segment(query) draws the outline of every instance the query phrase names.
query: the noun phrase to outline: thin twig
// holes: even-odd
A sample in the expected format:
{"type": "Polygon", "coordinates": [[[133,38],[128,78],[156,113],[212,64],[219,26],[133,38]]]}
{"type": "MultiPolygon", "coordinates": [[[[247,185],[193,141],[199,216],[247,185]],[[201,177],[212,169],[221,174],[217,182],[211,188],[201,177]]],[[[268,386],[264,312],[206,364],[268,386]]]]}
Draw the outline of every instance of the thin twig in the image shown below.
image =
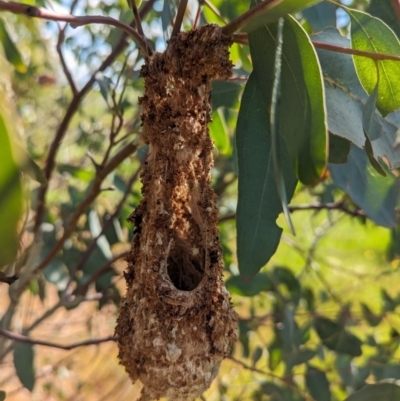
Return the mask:
{"type": "Polygon", "coordinates": [[[180,0],[173,28],[171,35],[171,39],[172,38],[178,34],[181,29],[181,27],[186,10],[188,2],[188,0],[180,0]]]}
{"type": "MultiPolygon", "coordinates": [[[[137,8],[135,0],[128,0],[135,18],[136,26],[139,33],[144,39],[145,37],[143,29],[141,22],[140,16],[137,8]]],[[[147,46],[148,47],[149,47],[148,43],[147,46]]]]}
{"type": "Polygon", "coordinates": [[[37,339],[33,339],[27,336],[16,333],[11,332],[7,330],[0,329],[0,335],[1,335],[11,340],[28,344],[45,346],[59,349],[68,350],[84,346],[95,345],[102,343],[111,341],[116,342],[116,337],[112,336],[82,341],[74,343],[67,345],[45,341],[37,339]]]}
{"type": "Polygon", "coordinates": [[[59,21],[69,23],[74,27],[92,24],[101,24],[114,26],[123,30],[135,40],[145,55],[153,51],[148,48],[147,41],[134,29],[131,26],[124,23],[111,17],[98,15],[82,16],[76,16],[68,14],[62,14],[53,12],[42,8],[20,3],[10,3],[0,0],[0,10],[5,11],[9,11],[16,14],[22,14],[31,17],[39,18],[54,21],[59,21]]]}
{"type": "MultiPolygon", "coordinates": [[[[126,37],[126,33],[124,33],[117,44],[107,58],[103,62],[99,68],[95,71],[85,85],[71,101],[65,114],[57,130],[54,138],[51,144],[44,169],[44,173],[46,180],[44,184],[40,187],[37,200],[37,205],[33,232],[36,233],[41,225],[45,207],[45,199],[49,186],[49,182],[54,169],[56,156],[69,125],[81,102],[93,85],[96,80],[97,73],[102,72],[111,65],[111,64],[127,45],[126,37]]],[[[156,0],[149,0],[142,9],[140,13],[142,18],[151,10],[153,5],[156,0]]],[[[131,26],[135,26],[135,21],[132,21],[131,26]]]]}
{"type": "MultiPolygon", "coordinates": [[[[332,203],[319,203],[311,204],[297,205],[289,206],[289,211],[291,212],[313,210],[317,211],[324,210],[336,210],[344,212],[344,213],[354,217],[360,217],[365,218],[367,217],[365,213],[362,209],[357,209],[353,210],[347,207],[344,202],[334,202],[332,203]]],[[[233,213],[220,218],[219,223],[231,220],[236,218],[236,214],[233,213]]]]}

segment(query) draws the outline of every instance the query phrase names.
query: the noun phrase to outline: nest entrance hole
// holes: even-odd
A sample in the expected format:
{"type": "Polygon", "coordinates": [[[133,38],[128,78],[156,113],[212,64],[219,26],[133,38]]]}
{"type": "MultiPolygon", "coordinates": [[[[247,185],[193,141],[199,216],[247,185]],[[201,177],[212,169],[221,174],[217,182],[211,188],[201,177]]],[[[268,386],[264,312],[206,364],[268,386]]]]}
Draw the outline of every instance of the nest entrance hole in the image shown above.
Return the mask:
{"type": "Polygon", "coordinates": [[[204,263],[201,257],[189,255],[187,250],[179,249],[175,249],[170,254],[167,260],[167,269],[168,275],[172,283],[178,290],[187,291],[193,291],[200,283],[204,274],[204,263]]]}

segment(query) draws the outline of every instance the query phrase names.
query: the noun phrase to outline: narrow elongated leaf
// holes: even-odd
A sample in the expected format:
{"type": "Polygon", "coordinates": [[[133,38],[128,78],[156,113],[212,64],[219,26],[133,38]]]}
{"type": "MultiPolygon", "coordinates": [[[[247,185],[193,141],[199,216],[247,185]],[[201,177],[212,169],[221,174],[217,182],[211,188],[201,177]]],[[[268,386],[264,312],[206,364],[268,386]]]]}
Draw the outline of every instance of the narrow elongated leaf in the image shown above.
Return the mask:
{"type": "Polygon", "coordinates": [[[384,382],[368,385],[364,387],[358,391],[350,395],[345,401],[396,401],[400,399],[400,386],[394,381],[392,382],[384,382]]]}
{"type": "MultiPolygon", "coordinates": [[[[357,74],[361,83],[369,95],[372,93],[378,81],[379,75],[379,84],[377,98],[377,107],[383,116],[395,110],[400,109],[400,92],[398,89],[400,86],[400,62],[388,60],[375,61],[365,57],[353,56],[357,74]]],[[[350,9],[346,9],[350,16],[351,20],[351,42],[354,49],[376,53],[383,53],[396,55],[400,55],[400,42],[392,30],[382,21],[366,13],[350,9]]]]}
{"type": "Polygon", "coordinates": [[[10,108],[12,102],[11,97],[7,91],[7,83],[3,82],[7,79],[6,66],[2,66],[4,60],[0,57],[0,70],[2,74],[0,77],[0,158],[1,162],[0,175],[0,243],[1,248],[0,257],[0,267],[1,267],[14,261],[19,245],[17,237],[17,227],[22,211],[22,189],[20,179],[20,173],[12,151],[11,138],[15,135],[13,131],[11,122],[12,116],[10,108]]]}
{"type": "Polygon", "coordinates": [[[218,109],[213,112],[212,117],[213,122],[209,125],[210,135],[213,140],[216,147],[221,154],[225,155],[229,154],[231,149],[229,137],[227,131],[227,127],[226,123],[225,118],[221,109],[218,109]]]}
{"type": "Polygon", "coordinates": [[[321,401],[331,401],[331,396],[329,387],[329,383],[326,376],[325,372],[322,371],[312,366],[308,366],[306,373],[306,384],[312,397],[316,400],[321,401]]]}
{"type": "MultiPolygon", "coordinates": [[[[290,119],[286,113],[280,113],[278,123],[280,135],[284,138],[293,164],[295,166],[296,174],[300,181],[306,184],[315,184],[320,178],[325,168],[326,160],[327,131],[325,119],[324,94],[322,76],[317,58],[313,47],[307,34],[294,18],[287,16],[283,32],[283,46],[280,97],[279,106],[281,110],[290,110],[290,119]]],[[[249,35],[249,41],[257,83],[266,104],[270,105],[272,97],[274,59],[277,24],[262,27],[249,35]]]]}
{"type": "MultiPolygon", "coordinates": [[[[275,252],[278,245],[282,230],[275,222],[282,209],[280,200],[277,192],[272,163],[271,148],[271,141],[269,129],[270,124],[266,105],[258,88],[255,75],[251,74],[245,88],[239,113],[236,135],[239,175],[239,188],[237,214],[237,243],[239,266],[240,272],[244,279],[248,279],[255,275],[268,261],[275,252]]],[[[285,146],[280,146],[282,169],[289,201],[293,195],[296,184],[296,180],[285,146]]]]}
{"type": "MultiPolygon", "coordinates": [[[[335,135],[348,139],[360,148],[364,148],[366,139],[363,129],[362,120],[363,111],[368,98],[358,79],[351,55],[318,49],[318,55],[324,75],[328,123],[329,131],[335,135]]],[[[400,148],[394,148],[396,133],[400,125],[400,112],[396,111],[384,118],[376,112],[375,117],[381,126],[381,132],[379,138],[371,142],[374,157],[385,157],[389,162],[392,168],[400,167],[400,148]]],[[[349,40],[341,36],[337,29],[329,28],[311,37],[313,41],[349,48],[350,44],[349,40]]]]}
{"type": "Polygon", "coordinates": [[[351,144],[351,149],[349,154],[347,163],[343,164],[330,164],[329,168],[333,180],[336,185],[350,195],[353,201],[361,208],[365,211],[368,217],[378,224],[387,227],[394,227],[396,224],[396,207],[399,191],[399,182],[390,171],[386,171],[387,175],[386,179],[383,179],[370,164],[366,155],[362,150],[351,144]]]}
{"type": "MultiPolygon", "coordinates": [[[[283,0],[279,1],[274,0],[269,7],[264,7],[263,11],[254,16],[247,24],[243,26],[241,30],[248,33],[253,31],[264,25],[270,24],[278,21],[280,17],[284,17],[288,14],[293,14],[305,8],[317,3],[322,0],[283,0]]],[[[261,3],[261,0],[258,0],[254,3],[261,3]]]]}
{"type": "Polygon", "coordinates": [[[211,92],[212,100],[212,104],[213,110],[215,110],[222,106],[229,108],[234,106],[238,101],[240,92],[243,86],[236,83],[227,81],[217,81],[212,83],[212,94],[211,92]]]}
{"type": "Polygon", "coordinates": [[[14,364],[16,371],[18,377],[23,386],[27,388],[30,392],[33,390],[35,383],[35,378],[34,355],[34,349],[32,345],[27,343],[17,342],[15,345],[13,355],[14,364]]]}
{"type": "Polygon", "coordinates": [[[177,1],[175,0],[164,0],[164,3],[161,18],[164,38],[166,42],[170,38],[172,31],[172,22],[177,10],[177,1]]]}
{"type": "Polygon", "coordinates": [[[371,141],[378,139],[381,135],[382,127],[377,120],[377,116],[375,112],[378,90],[379,83],[377,83],[374,89],[370,95],[364,107],[363,114],[362,118],[364,131],[370,140],[371,141]]]}
{"type": "Polygon", "coordinates": [[[6,398],[6,392],[4,391],[0,391],[0,401],[4,401],[6,398]]]}
{"type": "Polygon", "coordinates": [[[18,49],[12,40],[7,31],[4,23],[0,18],[0,41],[3,45],[4,53],[7,59],[15,68],[18,72],[23,73],[27,72],[27,67],[23,61],[20,53],[18,49]]]}
{"type": "Polygon", "coordinates": [[[348,155],[350,151],[350,143],[347,139],[334,135],[330,133],[329,136],[329,163],[340,164],[347,162],[348,155]]]}

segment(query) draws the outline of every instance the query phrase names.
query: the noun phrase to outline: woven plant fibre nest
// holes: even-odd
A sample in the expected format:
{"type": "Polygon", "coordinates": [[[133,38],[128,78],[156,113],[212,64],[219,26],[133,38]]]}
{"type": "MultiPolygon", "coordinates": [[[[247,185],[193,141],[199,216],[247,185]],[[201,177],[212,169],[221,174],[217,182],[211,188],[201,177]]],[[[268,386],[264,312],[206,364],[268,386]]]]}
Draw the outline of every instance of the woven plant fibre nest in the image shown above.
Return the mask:
{"type": "Polygon", "coordinates": [[[125,275],[128,290],[122,302],[116,328],[119,350],[119,358],[133,382],[139,380],[143,385],[140,401],[166,397],[172,401],[191,400],[199,396],[207,389],[218,372],[221,361],[228,353],[237,336],[237,317],[231,306],[230,297],[222,280],[223,263],[217,226],[218,222],[217,198],[211,187],[210,169],[213,163],[212,151],[213,145],[209,135],[211,81],[216,78],[229,78],[232,69],[228,49],[231,40],[222,36],[220,27],[209,25],[193,31],[179,34],[170,41],[164,54],[155,53],[142,68],[141,73],[145,80],[145,92],[141,99],[143,128],[149,145],[149,153],[141,175],[143,199],[130,218],[136,227],[125,275]]]}

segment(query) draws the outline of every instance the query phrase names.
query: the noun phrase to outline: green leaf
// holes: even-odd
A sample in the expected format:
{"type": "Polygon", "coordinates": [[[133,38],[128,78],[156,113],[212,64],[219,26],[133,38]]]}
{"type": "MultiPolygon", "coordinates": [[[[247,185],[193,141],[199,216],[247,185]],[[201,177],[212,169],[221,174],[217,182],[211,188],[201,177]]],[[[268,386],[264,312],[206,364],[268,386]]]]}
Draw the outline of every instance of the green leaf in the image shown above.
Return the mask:
{"type": "Polygon", "coordinates": [[[268,347],[269,359],[268,363],[269,365],[270,370],[275,370],[282,360],[283,358],[283,352],[282,341],[280,337],[276,336],[274,340],[270,346],[268,347]]]}
{"type": "MultiPolygon", "coordinates": [[[[288,15],[283,31],[283,48],[279,110],[285,111],[290,110],[290,118],[283,112],[279,114],[278,125],[280,134],[285,140],[296,174],[300,181],[306,184],[315,184],[320,178],[325,168],[326,160],[327,131],[325,117],[323,79],[315,51],[307,34],[295,19],[288,15]]],[[[274,73],[274,59],[277,24],[271,24],[249,34],[249,43],[258,87],[268,108],[271,103],[274,73]]]]}
{"type": "Polygon", "coordinates": [[[219,108],[213,112],[212,117],[212,122],[213,123],[209,124],[210,135],[214,142],[218,150],[221,154],[226,155],[230,153],[231,149],[230,142],[227,130],[227,126],[224,115],[221,108],[219,108]]]}
{"type": "Polygon", "coordinates": [[[363,112],[362,118],[364,131],[370,140],[371,141],[378,139],[380,137],[382,128],[378,121],[377,122],[377,117],[375,113],[378,90],[379,83],[377,83],[374,89],[370,95],[364,107],[363,112]]]}
{"type": "Polygon", "coordinates": [[[357,337],[352,334],[347,332],[342,325],[327,318],[318,317],[314,319],[314,325],[318,335],[326,347],[338,353],[342,353],[354,356],[360,356],[362,353],[361,347],[362,343],[357,337]]]}
{"type": "Polygon", "coordinates": [[[166,41],[170,38],[172,31],[172,26],[173,20],[175,17],[177,10],[177,0],[164,0],[163,8],[161,16],[162,28],[163,28],[164,40],[166,41]]]}
{"type": "Polygon", "coordinates": [[[249,338],[249,331],[252,329],[247,321],[239,320],[239,340],[243,346],[243,350],[242,354],[245,358],[249,357],[250,353],[249,338]]]}
{"type": "MultiPolygon", "coordinates": [[[[101,234],[102,228],[98,214],[96,210],[92,209],[88,214],[88,219],[90,231],[94,239],[101,234]]],[[[109,243],[105,235],[103,233],[97,240],[96,244],[103,254],[106,259],[110,260],[113,256],[109,243]]]]}
{"type": "Polygon", "coordinates": [[[326,376],[325,372],[322,371],[316,368],[311,366],[307,366],[306,377],[306,384],[312,397],[316,400],[321,401],[331,401],[331,396],[329,387],[329,383],[326,376]]]}
{"type": "MultiPolygon", "coordinates": [[[[262,11],[258,13],[241,28],[242,31],[249,33],[259,28],[263,25],[267,25],[278,21],[280,17],[284,17],[288,14],[294,14],[299,11],[305,8],[317,3],[322,0],[282,0],[280,1],[276,1],[271,3],[269,7],[264,7],[262,11]]],[[[262,2],[258,0],[254,3],[259,4],[262,2]]]]}
{"type": "Polygon", "coordinates": [[[34,347],[30,344],[20,342],[16,342],[14,347],[13,356],[14,364],[18,378],[24,387],[31,391],[33,390],[35,383],[34,353],[34,347]]]}
{"type": "Polygon", "coordinates": [[[372,327],[376,327],[381,321],[383,316],[374,314],[369,307],[365,303],[361,303],[362,312],[364,317],[367,321],[372,327]]]}
{"type": "Polygon", "coordinates": [[[4,391],[0,391],[0,401],[4,401],[6,398],[6,392],[4,391]]]}
{"type": "Polygon", "coordinates": [[[383,382],[365,386],[360,390],[352,394],[347,398],[343,401],[398,401],[400,398],[400,387],[395,380],[392,382],[383,382]]]}
{"type": "Polygon", "coordinates": [[[233,108],[238,101],[240,93],[242,89],[242,85],[233,82],[225,81],[216,81],[212,83],[212,90],[211,94],[212,98],[212,104],[213,110],[215,110],[222,106],[228,108],[233,108]]]}
{"type": "Polygon", "coordinates": [[[291,367],[299,365],[307,362],[317,355],[317,352],[313,350],[304,348],[306,349],[298,350],[293,353],[286,356],[285,358],[287,365],[291,367]]]}
{"type": "Polygon", "coordinates": [[[291,270],[285,267],[275,267],[273,271],[273,275],[272,276],[273,282],[276,287],[280,284],[284,284],[290,292],[291,296],[291,301],[297,305],[300,299],[301,295],[301,287],[299,282],[291,270]]]}
{"type": "MultiPolygon", "coordinates": [[[[329,131],[333,134],[348,139],[361,149],[365,146],[366,138],[363,130],[362,121],[363,110],[368,98],[358,79],[351,55],[318,49],[317,53],[324,73],[327,114],[329,131]]],[[[382,128],[380,137],[372,142],[374,157],[385,157],[393,168],[400,167],[400,148],[393,147],[398,129],[400,125],[400,111],[389,114],[384,120],[377,112],[376,117],[382,128]]],[[[349,40],[341,36],[338,30],[329,28],[311,37],[315,41],[348,48],[350,47],[349,40]]]]}
{"type": "MultiPolygon", "coordinates": [[[[19,244],[17,236],[18,223],[22,212],[22,189],[20,179],[20,175],[18,167],[13,157],[10,139],[10,134],[3,115],[2,103],[3,99],[0,99],[0,158],[1,162],[0,175],[0,243],[1,247],[0,258],[0,267],[8,264],[14,261],[18,250],[19,244]]],[[[0,97],[2,94],[0,85],[0,97]]]]}
{"type": "Polygon", "coordinates": [[[305,17],[315,33],[323,29],[329,26],[336,27],[336,6],[328,3],[322,2],[306,9],[302,11],[303,16],[305,17]]]}
{"type": "Polygon", "coordinates": [[[368,9],[368,13],[382,20],[396,33],[397,37],[400,37],[400,25],[397,16],[396,11],[393,6],[393,0],[371,0],[370,5],[368,9]]]}
{"type": "Polygon", "coordinates": [[[18,49],[10,37],[6,29],[4,22],[0,18],[0,42],[2,43],[4,51],[6,58],[15,68],[18,72],[23,73],[27,72],[27,67],[23,61],[20,53],[18,49]]]}
{"type": "Polygon", "coordinates": [[[232,294],[238,294],[238,295],[251,297],[256,295],[263,291],[268,291],[272,289],[273,284],[269,275],[265,273],[259,273],[251,279],[246,281],[242,276],[233,276],[229,278],[226,282],[227,287],[232,294]]]}
{"type": "Polygon", "coordinates": [[[350,141],[344,138],[334,135],[330,133],[329,136],[329,163],[340,164],[347,163],[348,155],[350,151],[350,141]]]}
{"type": "Polygon", "coordinates": [[[252,359],[252,366],[254,367],[258,361],[259,361],[261,357],[263,352],[262,348],[258,347],[257,346],[253,354],[252,359]]]}
{"type": "MultiPolygon", "coordinates": [[[[400,86],[400,62],[388,60],[375,61],[367,57],[353,56],[354,62],[359,80],[369,95],[372,93],[379,79],[379,84],[377,98],[377,109],[385,116],[395,110],[400,109],[400,92],[398,89],[400,86]]],[[[353,49],[370,52],[396,55],[400,55],[400,43],[393,31],[381,20],[361,11],[345,8],[351,19],[351,41],[353,49]]]]}
{"type": "MultiPolygon", "coordinates": [[[[267,111],[267,107],[257,86],[255,73],[251,74],[244,90],[237,124],[236,137],[239,173],[238,207],[236,216],[237,222],[237,245],[240,274],[247,280],[256,274],[268,261],[275,252],[279,242],[282,230],[275,222],[282,209],[275,182],[271,154],[271,141],[269,129],[269,117],[267,111]]],[[[282,171],[289,201],[293,195],[296,184],[296,180],[285,147],[281,146],[282,171]]]]}
{"type": "Polygon", "coordinates": [[[354,203],[364,210],[368,217],[378,224],[387,227],[394,227],[396,224],[396,207],[399,190],[399,181],[387,170],[387,176],[384,180],[368,162],[365,152],[353,145],[351,147],[347,164],[330,164],[329,168],[333,182],[344,191],[349,194],[354,203]]]}

